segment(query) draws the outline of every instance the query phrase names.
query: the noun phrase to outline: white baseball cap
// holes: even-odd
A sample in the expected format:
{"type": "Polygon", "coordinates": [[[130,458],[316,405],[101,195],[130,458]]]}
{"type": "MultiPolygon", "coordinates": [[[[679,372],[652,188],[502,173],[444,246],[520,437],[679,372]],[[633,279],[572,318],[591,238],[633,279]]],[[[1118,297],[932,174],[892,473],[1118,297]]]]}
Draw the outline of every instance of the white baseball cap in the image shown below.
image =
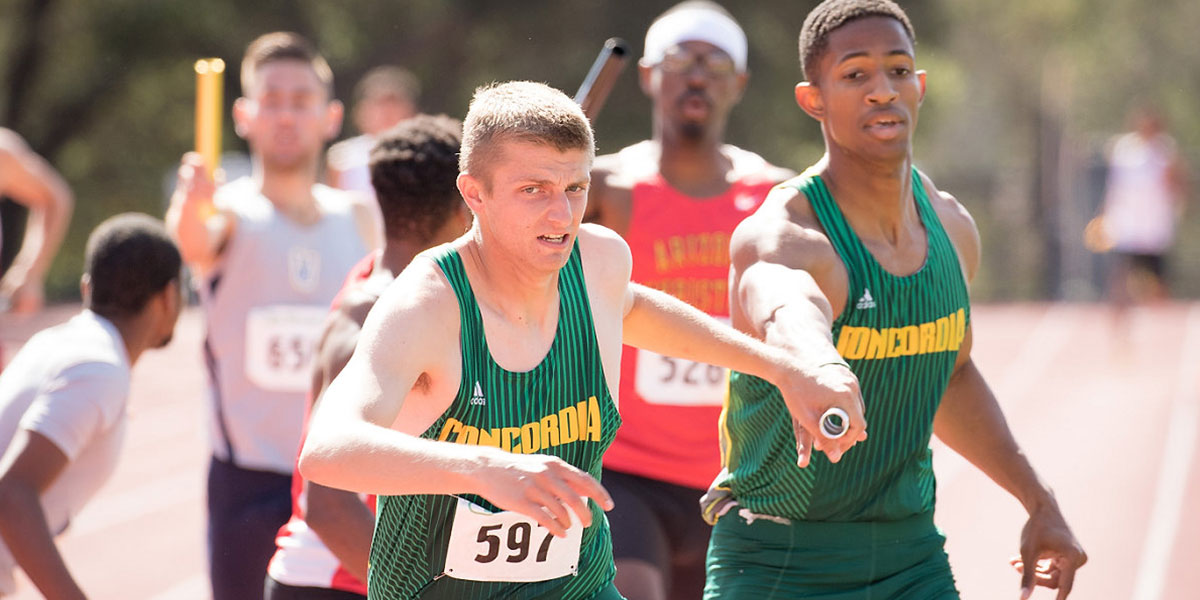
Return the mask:
{"type": "Polygon", "coordinates": [[[646,35],[643,62],[649,65],[655,65],[662,61],[668,49],[687,41],[699,41],[708,43],[722,50],[732,58],[738,71],[743,73],[746,69],[747,51],[747,39],[743,30],[728,14],[700,2],[693,4],[687,4],[669,11],[652,23],[646,35]]]}

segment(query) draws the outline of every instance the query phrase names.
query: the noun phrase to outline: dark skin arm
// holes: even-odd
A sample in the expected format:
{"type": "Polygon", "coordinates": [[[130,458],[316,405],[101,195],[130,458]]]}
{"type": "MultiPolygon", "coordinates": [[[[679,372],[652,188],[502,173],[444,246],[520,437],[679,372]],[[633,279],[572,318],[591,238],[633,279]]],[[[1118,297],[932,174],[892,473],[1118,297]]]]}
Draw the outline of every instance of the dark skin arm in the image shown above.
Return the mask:
{"type": "MultiPolygon", "coordinates": [[[[307,500],[305,520],[342,564],[345,569],[361,581],[366,582],[369,555],[374,526],[374,515],[356,493],[324,486],[305,480],[303,484],[307,500]]],[[[362,325],[375,299],[362,294],[349,294],[340,308],[331,314],[318,346],[317,364],[314,374],[313,398],[319,400],[324,390],[350,359],[362,325]]]]}
{"type": "MultiPolygon", "coordinates": [[[[1064,600],[1072,589],[1076,570],[1087,562],[1087,556],[1069,528],[1050,489],[1040,479],[1013,437],[997,400],[970,356],[973,340],[972,329],[968,327],[954,370],[934,421],[934,433],[949,447],[957,452],[1021,502],[1029,515],[1021,535],[1019,559],[1012,563],[1021,573],[1021,599],[1028,598],[1036,585],[1058,590],[1057,599],[1064,600]]],[[[931,197],[964,265],[964,275],[970,282],[979,264],[979,238],[973,219],[951,195],[934,193],[931,197]]],[[[926,178],[925,184],[932,192],[933,184],[926,178]]]]}
{"type": "Polygon", "coordinates": [[[37,432],[21,429],[16,434],[0,466],[0,533],[14,558],[37,588],[48,600],[71,599],[84,599],[85,595],[73,578],[56,546],[40,501],[40,496],[57,478],[69,462],[67,456],[50,440],[37,432]]]}

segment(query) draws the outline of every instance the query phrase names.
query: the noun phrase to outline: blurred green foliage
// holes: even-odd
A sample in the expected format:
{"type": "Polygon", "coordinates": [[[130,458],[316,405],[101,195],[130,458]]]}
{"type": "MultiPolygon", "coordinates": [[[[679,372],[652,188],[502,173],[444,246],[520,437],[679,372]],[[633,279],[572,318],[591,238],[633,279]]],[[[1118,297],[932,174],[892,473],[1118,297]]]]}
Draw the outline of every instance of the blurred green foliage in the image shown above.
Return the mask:
{"type": "MultiPolygon", "coordinates": [[[[356,80],[369,68],[386,62],[407,66],[423,80],[422,108],[461,117],[474,87],[493,80],[530,79],[544,81],[573,93],[607,37],[624,37],[638,57],[647,25],[674,2],[666,0],[534,0],[518,3],[478,0],[204,0],[0,0],[0,124],[17,130],[56,165],[75,190],[78,205],[69,237],[51,273],[48,293],[59,300],[76,296],[84,241],[91,228],[109,214],[133,209],[161,215],[174,166],[192,144],[193,61],[215,55],[227,61],[226,109],[238,92],[237,69],[245,44],[261,33],[282,28],[312,37],[333,65],[337,95],[347,100],[356,80]]],[[[1127,108],[1139,98],[1158,101],[1191,164],[1200,164],[1200,113],[1191,109],[1200,92],[1199,4],[1193,0],[976,0],[915,0],[904,3],[918,32],[918,66],[929,70],[929,88],[916,141],[918,165],[966,204],[979,223],[984,240],[984,266],[973,289],[977,299],[1090,298],[1096,294],[1103,261],[1079,248],[1079,231],[1098,203],[1097,166],[1105,139],[1122,129],[1127,108]]],[[[820,128],[795,107],[792,90],[799,77],[796,40],[803,18],[816,1],[758,0],[725,4],[747,31],[750,41],[750,86],[731,120],[728,141],[757,151],[776,163],[799,170],[820,157],[820,128]]],[[[628,67],[596,123],[599,152],[611,152],[650,135],[649,105],[628,67]]],[[[1200,263],[1200,221],[1191,215],[1184,223],[1176,260],[1177,292],[1200,297],[1200,273],[1185,266],[1200,263]]],[[[227,120],[224,135],[225,150],[245,149],[227,120]]]]}

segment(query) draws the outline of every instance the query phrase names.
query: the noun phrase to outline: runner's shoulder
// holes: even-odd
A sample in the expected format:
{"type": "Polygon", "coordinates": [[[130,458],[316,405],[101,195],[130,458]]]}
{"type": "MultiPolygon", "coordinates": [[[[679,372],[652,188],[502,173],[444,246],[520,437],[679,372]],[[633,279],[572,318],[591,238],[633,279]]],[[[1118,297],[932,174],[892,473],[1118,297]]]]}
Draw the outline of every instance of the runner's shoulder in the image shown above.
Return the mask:
{"type": "Polygon", "coordinates": [[[817,219],[805,194],[796,186],[802,176],[796,176],[773,187],[760,207],[736,228],[731,241],[731,251],[735,263],[747,264],[746,261],[761,261],[774,262],[797,268],[809,268],[820,261],[836,259],[836,252],[817,219]]]}
{"type": "Polygon", "coordinates": [[[938,189],[930,177],[923,172],[918,171],[930,202],[948,235],[966,264],[968,273],[973,276],[980,259],[981,246],[977,225],[967,209],[956,197],[949,193],[938,189]]]}

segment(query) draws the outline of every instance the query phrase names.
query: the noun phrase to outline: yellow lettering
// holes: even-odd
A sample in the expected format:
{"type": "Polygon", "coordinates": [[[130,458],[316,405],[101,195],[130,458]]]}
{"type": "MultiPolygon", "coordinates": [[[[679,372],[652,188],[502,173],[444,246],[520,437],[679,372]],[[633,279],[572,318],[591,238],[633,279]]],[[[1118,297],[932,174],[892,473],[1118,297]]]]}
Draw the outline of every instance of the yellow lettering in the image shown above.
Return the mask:
{"type": "Polygon", "coordinates": [[[520,453],[520,444],[518,439],[520,435],[520,428],[512,427],[502,428],[502,440],[501,449],[514,453],[520,453]],[[514,440],[518,442],[514,445],[514,440]]]}
{"type": "Polygon", "coordinates": [[[669,248],[672,267],[679,268],[684,265],[684,257],[686,253],[682,237],[677,236],[673,236],[668,239],[667,243],[669,248]]]}
{"type": "Polygon", "coordinates": [[[881,359],[888,356],[888,349],[894,341],[888,339],[889,335],[890,329],[877,330],[868,328],[869,342],[868,350],[865,358],[870,359],[881,359]]]}
{"type": "Polygon", "coordinates": [[[531,454],[540,450],[540,441],[541,437],[539,429],[539,422],[535,421],[523,425],[521,429],[521,451],[525,454],[531,454]]]}
{"type": "Polygon", "coordinates": [[[453,418],[448,418],[444,425],[442,430],[439,435],[438,440],[441,441],[446,441],[452,433],[457,433],[461,425],[460,422],[453,418]]]}
{"type": "Polygon", "coordinates": [[[937,340],[935,350],[937,352],[945,351],[949,347],[951,334],[950,321],[948,317],[943,317],[936,320],[937,336],[937,340]]]}
{"type": "Polygon", "coordinates": [[[839,338],[838,351],[845,359],[850,360],[862,359],[866,352],[868,337],[868,328],[846,326],[842,328],[839,338]]]}
{"type": "Polygon", "coordinates": [[[936,325],[932,322],[922,323],[919,327],[919,353],[923,354],[933,352],[936,346],[937,337],[936,332],[936,325]]]}
{"type": "Polygon", "coordinates": [[[497,448],[501,448],[501,430],[497,428],[493,428],[489,430],[479,430],[479,446],[489,446],[497,448]]]}
{"type": "Polygon", "coordinates": [[[572,407],[568,407],[559,411],[558,415],[559,425],[560,426],[559,435],[560,444],[565,444],[579,440],[580,431],[578,417],[576,410],[572,407]]]}
{"type": "Polygon", "coordinates": [[[588,421],[588,432],[592,442],[599,442],[602,434],[601,428],[602,424],[600,414],[600,410],[596,396],[591,396],[587,402],[589,418],[588,421]]]}
{"type": "Polygon", "coordinates": [[[883,331],[886,332],[887,346],[886,358],[893,358],[901,355],[903,348],[903,340],[901,334],[901,329],[897,328],[887,328],[883,331]]]}
{"type": "Polygon", "coordinates": [[[670,267],[670,262],[666,246],[661,239],[654,241],[653,249],[655,260],[655,267],[657,272],[662,272],[668,270],[670,267]]]}
{"type": "Polygon", "coordinates": [[[910,356],[918,353],[920,349],[920,338],[918,326],[906,326],[900,330],[900,336],[903,356],[910,356]]]}
{"type": "Polygon", "coordinates": [[[589,413],[586,401],[580,401],[575,407],[578,419],[579,427],[579,440],[586,440],[589,433],[589,413]]]}
{"type": "Polygon", "coordinates": [[[471,426],[463,425],[458,435],[457,443],[469,445],[478,445],[479,437],[479,432],[478,428],[471,426]]]}
{"type": "Polygon", "coordinates": [[[964,309],[959,308],[955,316],[955,333],[953,339],[953,344],[951,350],[957,351],[965,339],[966,318],[964,309]]]}
{"type": "Polygon", "coordinates": [[[541,438],[541,448],[546,449],[559,445],[558,417],[555,413],[544,417],[540,420],[541,438]]]}

